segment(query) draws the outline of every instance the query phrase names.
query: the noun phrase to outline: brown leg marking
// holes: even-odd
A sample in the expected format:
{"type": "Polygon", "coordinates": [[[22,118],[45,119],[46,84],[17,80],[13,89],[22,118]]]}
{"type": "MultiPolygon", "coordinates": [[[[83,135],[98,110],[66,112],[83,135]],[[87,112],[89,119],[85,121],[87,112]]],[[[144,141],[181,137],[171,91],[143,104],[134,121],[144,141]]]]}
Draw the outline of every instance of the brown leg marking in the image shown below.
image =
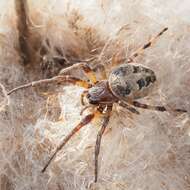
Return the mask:
{"type": "Polygon", "coordinates": [[[41,172],[42,172],[42,173],[46,171],[47,167],[49,166],[51,162],[59,151],[61,150],[66,143],[70,140],[73,135],[77,133],[80,129],[86,125],[91,122],[95,115],[96,114],[90,114],[88,115],[82,119],[80,123],[67,135],[56,149],[55,151],[48,161],[44,167],[41,172]]]}
{"type": "Polygon", "coordinates": [[[162,106],[154,106],[145,104],[135,101],[129,103],[136,107],[146,109],[154,110],[163,112],[165,111],[169,111],[182,112],[180,113],[188,112],[186,110],[182,109],[167,109],[166,107],[162,106]]]}
{"type": "Polygon", "coordinates": [[[152,46],[155,41],[165,32],[169,29],[167,27],[165,28],[154,37],[147,43],[145,44],[141,47],[134,53],[129,57],[127,62],[129,63],[133,62],[133,59],[143,53],[145,49],[146,49],[152,46]]]}
{"type": "Polygon", "coordinates": [[[131,112],[135,114],[139,114],[138,115],[141,113],[134,108],[123,102],[118,102],[118,103],[121,107],[125,108],[131,112]]]}
{"type": "Polygon", "coordinates": [[[96,183],[98,178],[98,160],[100,149],[101,142],[102,136],[107,126],[109,121],[112,108],[112,106],[109,106],[105,117],[104,118],[100,131],[98,133],[96,141],[95,150],[95,178],[94,182],[96,183]]]}
{"type": "Polygon", "coordinates": [[[76,77],[68,76],[70,75],[64,76],[59,75],[52,78],[48,79],[43,79],[38,81],[34,81],[30,83],[28,83],[24,85],[19,86],[13,89],[6,94],[9,95],[13,93],[14,92],[18,91],[18,90],[27,88],[37,86],[41,84],[48,83],[46,84],[55,82],[59,83],[66,82],[70,83],[74,85],[78,85],[78,86],[86,88],[90,88],[92,85],[85,81],[77,78],[76,77]]]}

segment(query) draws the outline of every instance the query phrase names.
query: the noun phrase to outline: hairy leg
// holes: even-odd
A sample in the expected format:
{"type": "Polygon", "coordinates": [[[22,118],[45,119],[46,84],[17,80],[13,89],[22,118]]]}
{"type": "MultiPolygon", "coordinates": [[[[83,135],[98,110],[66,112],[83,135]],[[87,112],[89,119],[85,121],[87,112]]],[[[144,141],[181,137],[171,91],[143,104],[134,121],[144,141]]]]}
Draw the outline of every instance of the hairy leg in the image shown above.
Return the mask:
{"type": "Polygon", "coordinates": [[[67,72],[76,68],[82,68],[85,73],[86,74],[88,79],[90,79],[90,81],[94,84],[98,82],[96,78],[96,75],[95,74],[86,62],[79,62],[81,63],[77,63],[67,68],[60,70],[62,71],[58,74],[63,75],[67,72]]]}
{"type": "Polygon", "coordinates": [[[149,105],[142,103],[141,103],[137,101],[131,101],[133,102],[128,102],[131,104],[136,107],[146,109],[160,111],[162,112],[167,111],[182,112],[180,113],[188,112],[186,110],[182,109],[167,109],[166,107],[162,106],[155,106],[149,105]]]}
{"type": "Polygon", "coordinates": [[[161,32],[159,32],[156,36],[151,39],[150,40],[150,41],[145,44],[137,50],[136,51],[135,53],[134,53],[129,57],[127,62],[129,63],[133,62],[133,59],[143,53],[145,49],[146,49],[152,46],[155,41],[165,32],[169,29],[168,28],[164,28],[161,32]]]}
{"type": "Polygon", "coordinates": [[[96,141],[95,150],[95,178],[94,182],[97,182],[98,176],[98,160],[100,149],[101,141],[103,133],[104,133],[109,121],[112,108],[112,106],[108,106],[110,107],[107,107],[107,112],[103,120],[103,121],[100,131],[98,133],[96,141]]]}
{"type": "Polygon", "coordinates": [[[64,146],[71,138],[74,134],[75,134],[83,127],[92,121],[92,120],[95,116],[95,114],[90,114],[86,116],[85,116],[75,128],[73,128],[73,130],[64,138],[60,144],[56,149],[55,151],[50,158],[44,167],[41,172],[42,172],[42,173],[46,171],[47,167],[49,166],[51,162],[55,157],[56,155],[64,146]]]}
{"type": "Polygon", "coordinates": [[[34,81],[30,83],[28,83],[24,85],[19,86],[9,91],[7,94],[8,95],[12,94],[12,93],[17,91],[23,89],[31,87],[39,86],[38,85],[46,83],[46,84],[50,83],[54,83],[55,82],[60,83],[64,82],[71,83],[71,84],[81,86],[79,87],[90,88],[92,85],[91,84],[83,80],[79,79],[75,77],[69,76],[70,75],[64,76],[59,75],[54,77],[53,77],[49,79],[43,79],[38,81],[34,81]]]}

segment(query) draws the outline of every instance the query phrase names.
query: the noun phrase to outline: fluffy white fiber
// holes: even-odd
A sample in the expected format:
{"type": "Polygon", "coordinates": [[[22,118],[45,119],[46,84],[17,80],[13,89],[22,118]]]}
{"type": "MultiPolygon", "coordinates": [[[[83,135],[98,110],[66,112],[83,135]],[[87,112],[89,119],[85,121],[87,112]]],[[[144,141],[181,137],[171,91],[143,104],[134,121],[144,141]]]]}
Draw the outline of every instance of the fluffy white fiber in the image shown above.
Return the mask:
{"type": "MultiPolygon", "coordinates": [[[[190,190],[190,71],[190,2],[186,0],[155,0],[85,0],[60,0],[28,1],[29,25],[29,38],[31,54],[29,65],[23,65],[18,45],[17,15],[14,6],[14,1],[1,0],[0,5],[0,120],[0,190],[85,190],[89,189],[110,190],[190,190]],[[66,134],[81,120],[80,112],[81,108],[80,95],[83,89],[75,86],[43,86],[21,90],[7,97],[5,92],[17,86],[31,81],[56,75],[62,67],[66,67],[80,60],[95,58],[90,65],[102,63],[106,66],[108,74],[111,69],[110,60],[115,53],[120,57],[128,56],[165,27],[170,28],[153,46],[137,58],[136,62],[148,66],[155,71],[158,80],[157,86],[152,94],[140,102],[155,105],[165,105],[169,107],[182,108],[188,110],[186,114],[164,113],[139,109],[141,116],[132,115],[115,104],[108,129],[103,137],[99,159],[100,165],[98,183],[94,185],[94,150],[96,135],[99,129],[100,121],[96,121],[82,129],[60,152],[44,174],[40,172],[50,156],[66,134]],[[69,60],[61,66],[53,61],[54,55],[69,60]]],[[[80,71],[74,71],[73,74],[83,77],[80,71]]]]}

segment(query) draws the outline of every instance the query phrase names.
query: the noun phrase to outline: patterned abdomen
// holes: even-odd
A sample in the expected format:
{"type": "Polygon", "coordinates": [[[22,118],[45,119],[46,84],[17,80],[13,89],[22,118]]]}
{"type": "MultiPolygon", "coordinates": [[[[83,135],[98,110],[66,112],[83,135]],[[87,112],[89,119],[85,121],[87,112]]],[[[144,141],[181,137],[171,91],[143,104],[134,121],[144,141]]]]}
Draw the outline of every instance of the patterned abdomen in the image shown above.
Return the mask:
{"type": "Polygon", "coordinates": [[[156,78],[155,74],[152,70],[141,65],[123,64],[112,71],[109,77],[109,86],[113,94],[118,98],[127,101],[134,99],[142,98],[148,95],[153,87],[156,80],[156,78]]]}

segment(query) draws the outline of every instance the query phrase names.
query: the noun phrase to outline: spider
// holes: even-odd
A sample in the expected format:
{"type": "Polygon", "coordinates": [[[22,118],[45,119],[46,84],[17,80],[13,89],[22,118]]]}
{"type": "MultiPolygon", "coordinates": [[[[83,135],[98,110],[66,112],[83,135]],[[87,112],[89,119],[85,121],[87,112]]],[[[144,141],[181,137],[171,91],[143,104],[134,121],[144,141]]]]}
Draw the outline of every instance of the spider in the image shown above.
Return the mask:
{"type": "Polygon", "coordinates": [[[169,28],[165,28],[160,32],[147,43],[141,47],[127,59],[125,63],[115,67],[107,78],[104,65],[101,70],[103,78],[102,80],[98,81],[95,74],[92,70],[87,63],[78,63],[68,68],[64,69],[63,73],[71,69],[79,67],[83,69],[87,77],[90,81],[88,82],[72,76],[68,75],[59,75],[52,78],[33,82],[25,85],[20,86],[8,92],[8,96],[15,91],[20,89],[38,85],[38,84],[45,83],[56,82],[60,83],[65,82],[85,88],[85,89],[81,95],[81,102],[83,106],[88,102],[88,104],[82,109],[81,114],[90,107],[93,107],[93,111],[91,111],[88,115],[84,116],[81,120],[61,142],[49,159],[42,170],[44,173],[56,155],[71,138],[74,135],[82,128],[88,124],[94,119],[103,116],[103,120],[102,125],[97,135],[95,147],[95,162],[94,173],[95,177],[94,182],[97,182],[98,178],[98,159],[100,151],[101,140],[109,121],[111,115],[113,104],[118,104],[118,105],[127,109],[131,112],[135,114],[141,114],[135,108],[135,107],[144,109],[148,109],[162,112],[167,111],[186,112],[186,110],[180,109],[174,109],[170,110],[163,106],[154,106],[138,102],[137,100],[144,97],[148,95],[154,85],[156,81],[156,76],[154,72],[149,68],[142,65],[135,65],[133,59],[141,53],[147,48],[151,47],[154,41],[162,35],[169,28]],[[84,97],[88,101],[84,101],[84,97]]]}

